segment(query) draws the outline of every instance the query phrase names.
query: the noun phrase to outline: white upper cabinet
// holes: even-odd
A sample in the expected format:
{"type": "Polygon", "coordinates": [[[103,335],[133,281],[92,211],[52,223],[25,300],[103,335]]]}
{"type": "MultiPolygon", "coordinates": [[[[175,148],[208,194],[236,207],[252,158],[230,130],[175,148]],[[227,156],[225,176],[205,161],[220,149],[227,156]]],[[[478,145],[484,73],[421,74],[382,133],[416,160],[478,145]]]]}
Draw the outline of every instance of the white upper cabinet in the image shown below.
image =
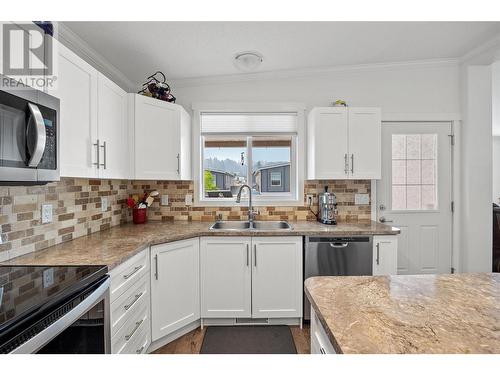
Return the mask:
{"type": "Polygon", "coordinates": [[[129,178],[131,173],[130,169],[129,140],[127,113],[127,93],[116,84],[100,73],[98,76],[98,134],[100,156],[99,177],[104,178],[112,178],[117,179],[129,178]]]}
{"type": "Polygon", "coordinates": [[[381,179],[381,116],[379,108],[364,108],[318,107],[312,109],[309,115],[307,135],[308,141],[308,179],[381,179]]]}
{"type": "Polygon", "coordinates": [[[179,105],[136,94],[130,94],[129,109],[129,117],[133,128],[132,137],[134,141],[134,177],[138,179],[191,180],[191,123],[189,114],[179,105]]]}
{"type": "Polygon", "coordinates": [[[98,148],[96,143],[98,135],[97,124],[97,95],[98,73],[95,69],[59,42],[58,48],[59,60],[57,88],[49,93],[60,99],[60,164],[60,176],[73,177],[94,178],[98,177],[98,171],[96,167],[98,148]]]}

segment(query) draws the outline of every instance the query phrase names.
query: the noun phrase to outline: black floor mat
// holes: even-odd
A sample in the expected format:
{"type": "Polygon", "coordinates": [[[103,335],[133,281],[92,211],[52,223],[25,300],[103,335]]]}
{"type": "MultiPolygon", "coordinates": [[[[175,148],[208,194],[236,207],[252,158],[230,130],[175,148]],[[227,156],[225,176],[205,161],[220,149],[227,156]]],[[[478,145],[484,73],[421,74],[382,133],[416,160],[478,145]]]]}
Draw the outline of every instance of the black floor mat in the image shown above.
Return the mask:
{"type": "Polygon", "coordinates": [[[291,332],[288,326],[209,326],[205,334],[200,353],[203,354],[295,354],[297,353],[291,332]]]}

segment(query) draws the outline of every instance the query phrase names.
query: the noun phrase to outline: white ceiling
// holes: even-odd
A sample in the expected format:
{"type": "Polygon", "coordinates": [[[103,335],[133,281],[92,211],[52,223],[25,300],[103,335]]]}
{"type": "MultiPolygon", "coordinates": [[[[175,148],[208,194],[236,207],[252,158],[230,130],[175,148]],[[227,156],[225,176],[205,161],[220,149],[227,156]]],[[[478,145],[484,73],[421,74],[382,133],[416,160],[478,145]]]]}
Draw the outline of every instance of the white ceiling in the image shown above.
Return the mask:
{"type": "Polygon", "coordinates": [[[264,61],[259,71],[271,71],[351,65],[460,57],[481,44],[500,33],[500,22],[64,22],[71,30],[136,84],[142,83],[147,76],[157,70],[163,71],[169,80],[199,77],[240,74],[232,61],[236,53],[247,50],[256,50],[263,54],[264,61]]]}

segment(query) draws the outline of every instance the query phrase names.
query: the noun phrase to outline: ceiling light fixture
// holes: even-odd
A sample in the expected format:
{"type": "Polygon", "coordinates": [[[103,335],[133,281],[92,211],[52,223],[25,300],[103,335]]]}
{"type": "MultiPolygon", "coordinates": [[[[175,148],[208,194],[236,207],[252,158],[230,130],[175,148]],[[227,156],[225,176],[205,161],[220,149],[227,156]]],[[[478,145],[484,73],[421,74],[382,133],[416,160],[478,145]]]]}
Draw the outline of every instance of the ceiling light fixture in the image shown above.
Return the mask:
{"type": "Polygon", "coordinates": [[[260,66],[263,61],[263,56],[259,52],[253,51],[245,51],[236,54],[234,58],[234,63],[237,68],[242,71],[248,72],[256,70],[260,66]]]}

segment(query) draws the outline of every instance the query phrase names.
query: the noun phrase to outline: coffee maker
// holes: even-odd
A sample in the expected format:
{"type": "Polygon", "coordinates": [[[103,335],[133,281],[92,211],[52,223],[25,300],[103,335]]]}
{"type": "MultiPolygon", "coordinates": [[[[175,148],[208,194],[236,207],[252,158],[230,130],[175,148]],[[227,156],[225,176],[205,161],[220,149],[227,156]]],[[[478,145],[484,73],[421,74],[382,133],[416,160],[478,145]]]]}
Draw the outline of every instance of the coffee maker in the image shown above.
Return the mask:
{"type": "Polygon", "coordinates": [[[317,220],[323,224],[336,225],[337,223],[337,207],[336,194],[328,192],[328,186],[324,186],[324,191],[318,195],[319,210],[317,216],[317,220]]]}

